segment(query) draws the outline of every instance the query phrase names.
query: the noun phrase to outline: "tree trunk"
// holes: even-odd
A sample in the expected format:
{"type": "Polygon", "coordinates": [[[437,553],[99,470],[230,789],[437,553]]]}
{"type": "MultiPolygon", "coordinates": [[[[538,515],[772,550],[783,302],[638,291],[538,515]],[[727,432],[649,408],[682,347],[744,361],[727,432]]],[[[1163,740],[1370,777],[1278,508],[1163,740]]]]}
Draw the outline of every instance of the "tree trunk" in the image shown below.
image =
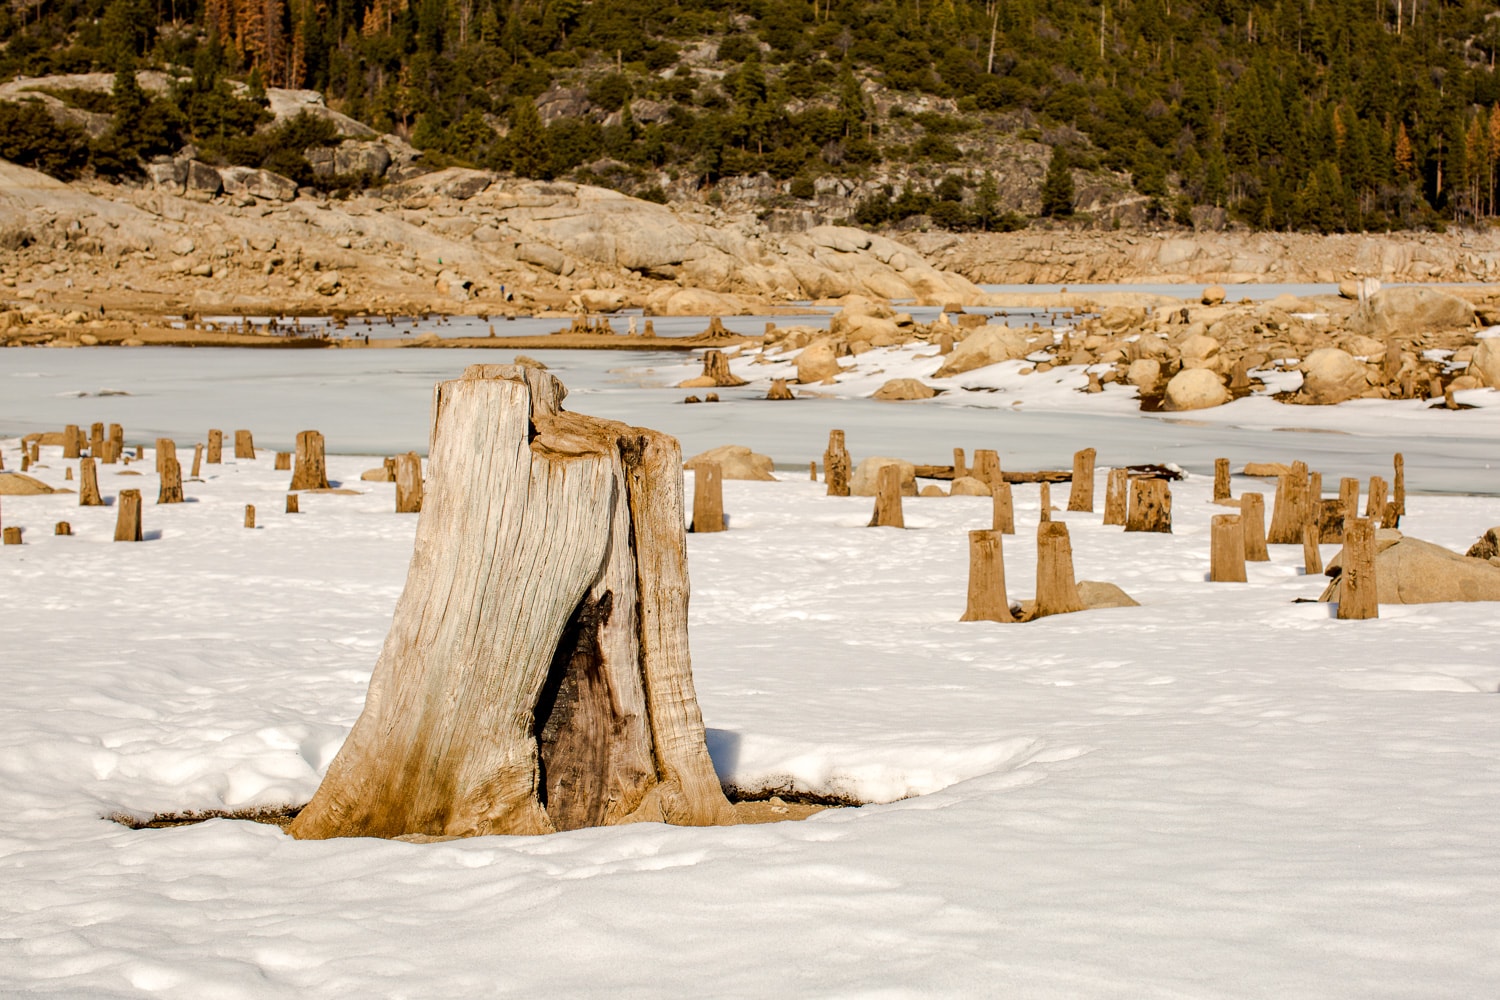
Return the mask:
{"type": "Polygon", "coordinates": [[[1129,474],[1126,468],[1112,468],[1109,472],[1106,483],[1106,491],[1105,506],[1102,523],[1106,525],[1126,525],[1129,489],[1129,474]]]}
{"type": "Polygon", "coordinates": [[[718,387],[733,387],[747,384],[746,380],[734,375],[729,367],[728,360],[722,350],[713,349],[705,351],[703,358],[703,371],[700,378],[710,380],[712,385],[718,387]]]}
{"type": "Polygon", "coordinates": [[[141,491],[137,489],[127,489],[120,492],[117,502],[117,520],[114,541],[138,542],[143,540],[141,515],[142,499],[141,491]]]}
{"type": "Polygon", "coordinates": [[[1037,536],[1036,595],[1032,619],[1085,610],[1075,582],[1069,533],[1065,522],[1048,521],[1039,524],[1037,536]]]}
{"type": "Polygon", "coordinates": [[[255,452],[252,435],[249,430],[236,430],[235,435],[235,459],[255,459],[255,452]]]}
{"type": "Polygon", "coordinates": [[[994,484],[991,488],[992,494],[992,530],[998,531],[1004,534],[1015,534],[1012,488],[1009,483],[1001,481],[994,484]]]}
{"type": "Polygon", "coordinates": [[[274,469],[277,471],[291,471],[293,466],[293,453],[283,452],[276,452],[274,460],[274,469]]]}
{"type": "Polygon", "coordinates": [[[1295,544],[1301,540],[1301,529],[1306,519],[1305,514],[1307,486],[1305,464],[1299,461],[1294,463],[1290,471],[1279,477],[1273,504],[1271,521],[1267,536],[1268,542],[1272,544],[1295,544]]]}
{"type": "Polygon", "coordinates": [[[970,544],[970,558],[967,607],[961,621],[1013,622],[1006,593],[1004,570],[1002,533],[998,531],[971,530],[969,534],[970,544]]]}
{"type": "Polygon", "coordinates": [[[79,506],[102,506],[103,502],[98,487],[96,463],[93,457],[81,459],[80,467],[79,506]]]}
{"type": "Polygon", "coordinates": [[[1130,483],[1130,502],[1125,531],[1171,533],[1171,493],[1167,482],[1163,480],[1139,479],[1130,483]]]}
{"type": "Polygon", "coordinates": [[[1213,492],[1213,502],[1217,503],[1230,500],[1231,496],[1230,475],[1230,461],[1226,458],[1217,458],[1215,462],[1215,474],[1213,492]]]}
{"type": "Polygon", "coordinates": [[[423,510],[424,488],[421,458],[414,451],[395,457],[396,513],[415,513],[423,510]]]}
{"type": "Polygon", "coordinates": [[[1378,617],[1377,582],[1375,560],[1375,525],[1369,519],[1355,519],[1345,524],[1345,538],[1340,561],[1337,619],[1369,619],[1378,617]]]}
{"type": "Polygon", "coordinates": [[[300,513],[300,507],[299,494],[291,492],[286,494],[285,503],[285,513],[290,514],[300,513]]]}
{"type": "Polygon", "coordinates": [[[849,479],[851,468],[851,458],[846,448],[844,430],[830,430],[828,446],[824,454],[824,477],[827,487],[826,496],[846,497],[850,495],[849,479]]]}
{"type": "Polygon", "coordinates": [[[289,490],[328,489],[329,483],[326,475],[324,437],[320,432],[313,430],[298,432],[296,440],[295,466],[289,490]]]}
{"type": "Polygon", "coordinates": [[[1242,526],[1246,561],[1270,561],[1265,534],[1265,519],[1264,498],[1261,493],[1243,493],[1240,499],[1242,526]]]}
{"type": "Polygon", "coordinates": [[[878,478],[874,510],[868,527],[885,526],[899,528],[904,528],[904,520],[901,495],[901,469],[899,465],[891,464],[880,468],[878,478]]]}
{"type": "Polygon", "coordinates": [[[184,499],[182,484],[181,468],[176,455],[175,444],[171,439],[162,438],[157,440],[156,461],[160,480],[158,504],[182,503],[184,499]]]}
{"type": "Polygon", "coordinates": [[[104,424],[96,422],[90,427],[89,454],[97,461],[103,457],[105,447],[104,424]]]}
{"type": "Polygon", "coordinates": [[[1340,480],[1339,498],[1343,514],[1345,529],[1348,523],[1359,518],[1358,504],[1360,489],[1359,479],[1352,477],[1345,477],[1340,480]]]}
{"type": "Polygon", "coordinates": [[[715,462],[693,463],[694,483],[693,518],[689,530],[695,533],[719,532],[725,530],[722,493],[722,466],[715,462]]]}
{"type": "Polygon", "coordinates": [[[222,464],[223,431],[216,429],[210,429],[208,437],[207,464],[222,464]]]}
{"type": "Polygon", "coordinates": [[[1210,582],[1247,582],[1242,519],[1241,515],[1224,514],[1213,516],[1211,520],[1211,557],[1210,582]]]}
{"type": "Polygon", "coordinates": [[[67,459],[75,459],[81,456],[81,434],[78,425],[69,424],[64,427],[63,438],[63,446],[62,458],[67,459]]]}
{"type": "Polygon", "coordinates": [[[1073,463],[1073,475],[1069,500],[1067,510],[1092,512],[1094,508],[1094,478],[1096,455],[1096,448],[1086,448],[1075,453],[1073,463]]]}
{"type": "Polygon", "coordinates": [[[688,589],[680,448],[665,434],[560,411],[563,387],[546,373],[520,367],[481,365],[436,388],[429,483],[408,577],[362,713],[315,796],[290,827],[296,837],[521,834],[642,820],[699,826],[733,821],[714,772],[692,683],[687,642],[688,589]]]}

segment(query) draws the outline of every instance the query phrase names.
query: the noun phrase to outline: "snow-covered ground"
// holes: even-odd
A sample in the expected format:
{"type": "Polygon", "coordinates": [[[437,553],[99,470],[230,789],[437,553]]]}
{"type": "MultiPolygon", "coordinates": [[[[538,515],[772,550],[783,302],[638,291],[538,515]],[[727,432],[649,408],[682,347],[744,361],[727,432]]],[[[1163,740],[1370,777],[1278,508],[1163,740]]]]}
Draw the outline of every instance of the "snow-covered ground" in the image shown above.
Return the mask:
{"type": "MultiPolygon", "coordinates": [[[[409,559],[416,516],[393,514],[392,486],[357,481],[376,459],[332,455],[329,472],[361,495],[303,495],[299,516],[281,513],[287,480],[264,451],[258,460],[207,467],[183,505],[156,506],[152,462],[101,467],[104,494],[135,486],[146,492],[144,544],[112,544],[114,508],[78,508],[72,495],[3,498],[3,523],[26,527],[25,544],[0,551],[0,993],[87,997],[643,997],[1482,998],[1500,983],[1500,647],[1494,605],[1383,606],[1379,621],[1337,622],[1316,598],[1324,580],[1302,576],[1300,547],[1276,546],[1245,584],[1206,584],[1210,480],[1198,475],[1174,486],[1174,535],[1126,534],[1092,514],[1067,513],[1079,578],[1117,582],[1143,605],[1056,617],[1025,625],[963,624],[968,529],[989,526],[987,498],[908,498],[905,531],[865,528],[871,501],[829,498],[802,473],[774,483],[725,483],[731,531],[689,538],[694,676],[720,775],[734,784],[855,795],[881,804],[770,826],[686,830],[652,825],[425,845],[363,840],[297,843],[268,826],[223,820],[166,831],[130,831],[103,816],[304,802],[356,716],[409,559]],[[242,528],[243,504],[257,505],[259,529],[242,528]],[[65,518],[75,537],[50,533],[65,518]]],[[[1498,437],[1452,429],[1479,409],[1381,432],[1355,407],[1334,436],[1192,426],[1194,448],[1244,460],[1334,459],[1384,473],[1392,444],[1408,444],[1408,533],[1460,549],[1500,518],[1494,497],[1420,495],[1426,477],[1460,481],[1498,437]]],[[[936,448],[996,444],[1011,469],[1026,437],[958,438],[946,414],[1016,415],[948,406],[835,401],[667,408],[735,441],[754,415],[807,409],[801,447],[816,455],[836,414],[860,457],[891,419],[936,448]]],[[[1084,421],[1034,414],[1049,457],[1092,443],[1108,458],[1178,426],[1106,410],[1084,421]]],[[[1005,539],[1011,597],[1032,593],[1037,488],[1016,488],[1018,535],[1005,539]]],[[[237,425],[182,392],[174,398],[194,427],[237,425]]],[[[49,447],[38,477],[62,486],[64,461],[49,447]]],[[[578,410],[612,398],[604,389],[572,398],[578,410]]],[[[20,464],[13,439],[0,441],[8,470],[20,464]]],[[[315,426],[305,412],[263,416],[315,426]]]]}

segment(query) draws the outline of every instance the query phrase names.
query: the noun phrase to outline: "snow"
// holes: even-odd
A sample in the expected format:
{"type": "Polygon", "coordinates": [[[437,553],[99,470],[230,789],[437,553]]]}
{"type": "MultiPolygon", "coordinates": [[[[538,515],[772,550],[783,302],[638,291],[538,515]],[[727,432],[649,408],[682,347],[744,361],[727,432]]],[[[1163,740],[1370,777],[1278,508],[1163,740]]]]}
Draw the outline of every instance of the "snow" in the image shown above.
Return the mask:
{"type": "MultiPolygon", "coordinates": [[[[0,991],[57,996],[331,997],[656,996],[1480,997],[1500,982],[1500,652],[1492,604],[1383,606],[1378,621],[1339,622],[1315,599],[1325,580],[1302,575],[1300,546],[1276,546],[1244,584],[1207,584],[1211,460],[1306,460],[1326,476],[1389,474],[1391,451],[1406,451],[1409,534],[1461,550],[1500,519],[1495,393],[1458,394],[1484,407],[1452,414],[1394,402],[1297,409],[1257,398],[1187,415],[1141,415],[1127,390],[1079,395],[1077,370],[1021,375],[1021,362],[968,374],[954,391],[922,404],[880,404],[858,397],[889,377],[926,377],[934,362],[897,349],[870,353],[822,399],[760,404],[772,365],[734,364],[760,380],[715,406],[682,407],[677,358],[559,357],[572,408],[664,427],[697,444],[752,443],[802,471],[772,483],[725,482],[729,532],[689,537],[694,677],[720,777],[741,787],[848,795],[878,804],[770,826],[684,830],[653,825],[422,845],[363,840],[296,843],[269,826],[220,819],[183,829],[132,831],[103,817],[305,802],[356,716],[407,567],[416,517],[394,514],[393,486],[358,481],[377,458],[331,454],[330,475],[360,495],[302,495],[300,515],[281,513],[288,475],[261,459],[206,467],[183,505],[155,506],[151,461],[100,468],[103,494],[141,487],[148,542],[112,544],[114,508],[79,508],[73,495],[3,498],[3,523],[25,527],[25,545],[0,548],[0,879],[0,991]],[[847,429],[853,451],[935,460],[954,446],[999,447],[1005,468],[1062,467],[1075,447],[1097,446],[1101,461],[1171,460],[1197,474],[1174,486],[1174,535],[1126,534],[1089,513],[1067,513],[1079,579],[1114,581],[1143,604],[1009,625],[964,622],[968,529],[989,526],[987,498],[907,498],[907,531],[867,528],[870,500],[830,498],[804,472],[833,425],[847,429]],[[256,504],[258,529],[242,528],[243,504],[256,504]]],[[[134,441],[170,430],[182,448],[210,426],[254,428],[263,450],[317,425],[335,450],[388,452],[425,438],[430,385],[471,359],[444,352],[160,352],[0,351],[0,433],[121,419],[134,441]],[[59,391],[120,386],[132,396],[61,398],[59,391]]],[[[1012,599],[1032,594],[1038,489],[1019,485],[1005,565],[1012,599]]],[[[65,485],[59,449],[44,448],[40,479],[65,485]]],[[[7,470],[20,467],[16,439],[0,439],[7,470]]],[[[1234,490],[1272,493],[1275,484],[1237,477],[1234,490]]]]}

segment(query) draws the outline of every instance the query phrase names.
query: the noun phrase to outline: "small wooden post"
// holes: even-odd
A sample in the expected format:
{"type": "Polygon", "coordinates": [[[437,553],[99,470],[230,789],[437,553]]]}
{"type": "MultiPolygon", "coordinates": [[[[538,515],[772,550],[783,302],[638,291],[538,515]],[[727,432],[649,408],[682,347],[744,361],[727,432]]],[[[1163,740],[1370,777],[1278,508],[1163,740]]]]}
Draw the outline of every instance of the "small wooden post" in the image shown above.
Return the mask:
{"type": "Polygon", "coordinates": [[[1154,479],[1138,479],[1131,482],[1129,507],[1125,527],[1125,531],[1171,533],[1171,495],[1168,483],[1164,480],[1154,479]]]}
{"type": "Polygon", "coordinates": [[[968,475],[964,449],[960,448],[953,448],[954,468],[954,479],[962,478],[968,475]]]}
{"type": "Polygon", "coordinates": [[[421,458],[414,451],[395,457],[396,513],[416,513],[421,511],[423,499],[423,484],[421,458]]]}
{"type": "Polygon", "coordinates": [[[252,529],[256,527],[256,513],[254,505],[248,504],[245,506],[244,519],[244,527],[252,529]]]}
{"type": "Polygon", "coordinates": [[[1246,582],[1245,549],[1242,516],[1233,514],[1214,515],[1211,520],[1211,555],[1210,582],[1246,582]]]}
{"type": "Polygon", "coordinates": [[[1395,453],[1394,458],[1393,499],[1389,510],[1390,518],[1387,527],[1399,527],[1400,519],[1406,514],[1405,505],[1406,493],[1404,471],[1404,453],[1395,453]]]}
{"type": "Polygon", "coordinates": [[[211,429],[208,434],[207,459],[207,464],[222,464],[223,431],[219,429],[211,429]]]}
{"type": "Polygon", "coordinates": [[[1039,484],[1039,522],[1047,522],[1052,520],[1051,514],[1050,485],[1048,482],[1044,481],[1039,484]]]}
{"type": "Polygon", "coordinates": [[[880,467],[878,479],[874,510],[868,526],[873,527],[880,526],[904,528],[904,521],[901,496],[901,468],[896,463],[880,467]]]}
{"type": "Polygon", "coordinates": [[[1129,488],[1129,474],[1126,468],[1112,468],[1107,475],[1105,505],[1102,523],[1106,525],[1125,525],[1127,520],[1129,488]]]}
{"type": "Polygon", "coordinates": [[[850,495],[849,478],[851,470],[851,460],[845,444],[845,434],[843,430],[834,429],[829,431],[829,442],[823,458],[824,464],[824,479],[827,486],[826,496],[846,497],[850,495]]]}
{"type": "Polygon", "coordinates": [[[1345,477],[1340,480],[1339,498],[1345,523],[1357,519],[1359,515],[1358,506],[1360,484],[1357,478],[1345,477]]]}
{"type": "Polygon", "coordinates": [[[722,466],[715,462],[701,462],[693,464],[694,482],[693,515],[689,530],[695,534],[725,531],[722,491],[722,466]]]}
{"type": "Polygon", "coordinates": [[[1002,472],[997,451],[990,449],[977,449],[974,454],[974,466],[971,475],[993,489],[997,483],[1002,481],[1002,472]]]}
{"type": "Polygon", "coordinates": [[[3,545],[18,545],[22,544],[22,529],[18,526],[8,526],[3,528],[3,545]]]}
{"type": "Polygon", "coordinates": [[[1004,534],[1015,534],[1014,517],[1014,511],[1011,485],[1003,480],[992,487],[992,530],[998,531],[1004,534]]]}
{"type": "Polygon", "coordinates": [[[157,464],[160,477],[158,504],[182,503],[184,499],[182,484],[181,467],[176,455],[175,444],[170,438],[157,439],[157,464]]]}
{"type": "Polygon", "coordinates": [[[62,457],[66,459],[75,459],[80,457],[80,431],[78,425],[69,424],[64,427],[63,438],[63,450],[62,457]]]}
{"type": "Polygon", "coordinates": [[[1070,511],[1081,511],[1092,512],[1094,500],[1094,478],[1097,449],[1090,447],[1077,452],[1074,454],[1071,490],[1067,508],[1070,511]]]}
{"type": "Polygon", "coordinates": [[[299,504],[299,494],[290,492],[286,496],[285,513],[290,514],[300,513],[299,504]]]}
{"type": "Polygon", "coordinates": [[[248,430],[236,430],[235,435],[235,459],[255,459],[255,454],[252,433],[248,430]]]}
{"type": "Polygon", "coordinates": [[[1310,522],[1303,527],[1304,574],[1310,576],[1323,573],[1323,564],[1319,542],[1321,534],[1319,526],[1315,522],[1310,522]]]}
{"type": "Polygon", "coordinates": [[[1052,615],[1085,610],[1075,582],[1069,533],[1065,522],[1048,521],[1038,524],[1037,540],[1036,597],[1032,619],[1052,615]]]}
{"type": "Polygon", "coordinates": [[[815,482],[817,481],[817,462],[814,460],[810,462],[810,481],[815,482]]]}
{"type": "Polygon", "coordinates": [[[1387,489],[1385,480],[1380,476],[1370,476],[1365,517],[1382,526],[1385,519],[1387,503],[1387,489]]]}
{"type": "Polygon", "coordinates": [[[1014,622],[1006,593],[1004,570],[1002,532],[994,530],[970,530],[970,556],[967,608],[960,621],[1014,622]]]}
{"type": "Polygon", "coordinates": [[[21,466],[20,471],[24,473],[30,469],[31,461],[29,450],[23,449],[21,459],[21,466]]]}
{"type": "Polygon", "coordinates": [[[1251,493],[1241,494],[1240,503],[1245,555],[1246,561],[1270,561],[1265,534],[1265,517],[1264,498],[1261,493],[1251,493]]]}
{"type": "Polygon", "coordinates": [[[55,523],[54,536],[73,536],[72,528],[70,523],[66,521],[60,521],[55,523]]]}
{"type": "Polygon", "coordinates": [[[1339,598],[1337,618],[1347,620],[1373,619],[1378,617],[1378,596],[1375,559],[1375,525],[1371,520],[1357,518],[1346,523],[1344,543],[1341,556],[1339,598]]]}
{"type": "Polygon", "coordinates": [[[292,468],[292,453],[286,452],[275,452],[274,469],[278,471],[290,471],[292,468]]]}
{"type": "Polygon", "coordinates": [[[65,481],[73,481],[73,471],[71,466],[65,468],[65,473],[64,477],[65,481]]]}
{"type": "Polygon", "coordinates": [[[95,459],[87,456],[80,461],[80,483],[78,496],[80,506],[102,506],[103,502],[98,488],[96,464],[95,459]]]}
{"type": "Polygon", "coordinates": [[[127,489],[120,492],[117,502],[117,521],[114,542],[142,542],[142,518],[141,514],[142,496],[140,489],[127,489]]]}
{"type": "Polygon", "coordinates": [[[202,443],[195,443],[194,448],[194,456],[191,474],[191,478],[198,479],[201,475],[201,467],[203,459],[204,447],[202,443]]]}
{"type": "Polygon", "coordinates": [[[295,490],[326,489],[330,487],[326,474],[324,436],[316,430],[305,430],[296,435],[296,466],[289,489],[295,490]]]}
{"type": "Polygon", "coordinates": [[[1230,464],[1228,458],[1216,458],[1215,463],[1215,473],[1213,495],[1213,502],[1227,501],[1231,498],[1230,475],[1230,464]]]}

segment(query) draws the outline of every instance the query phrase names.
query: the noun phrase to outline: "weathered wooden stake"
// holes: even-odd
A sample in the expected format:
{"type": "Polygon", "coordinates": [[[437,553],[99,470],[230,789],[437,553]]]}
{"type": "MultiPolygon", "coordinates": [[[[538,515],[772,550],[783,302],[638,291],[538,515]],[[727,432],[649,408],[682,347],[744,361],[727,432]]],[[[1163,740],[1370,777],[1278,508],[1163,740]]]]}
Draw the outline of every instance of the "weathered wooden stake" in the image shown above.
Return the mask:
{"type": "Polygon", "coordinates": [[[1242,527],[1246,561],[1270,561],[1265,534],[1265,515],[1264,496],[1259,493],[1244,493],[1240,497],[1242,527]]]}
{"type": "Polygon", "coordinates": [[[72,481],[74,477],[72,467],[65,467],[65,473],[64,477],[65,481],[72,481]]]}
{"type": "Polygon", "coordinates": [[[105,464],[116,464],[120,459],[124,450],[123,435],[123,426],[117,423],[111,423],[109,429],[108,442],[104,459],[105,464]]]}
{"type": "Polygon", "coordinates": [[[235,432],[235,459],[254,459],[256,455],[251,431],[242,429],[235,432]]]}
{"type": "Polygon", "coordinates": [[[1154,479],[1137,479],[1130,483],[1130,500],[1125,529],[1127,531],[1171,533],[1171,495],[1168,483],[1164,480],[1154,479]]]}
{"type": "Polygon", "coordinates": [[[879,526],[904,528],[904,521],[901,497],[901,469],[899,465],[891,464],[880,468],[877,483],[877,490],[873,514],[868,526],[873,527],[879,526]]]}
{"type": "Polygon", "coordinates": [[[156,445],[156,458],[160,481],[158,504],[182,503],[184,499],[180,464],[176,456],[175,443],[169,438],[159,438],[156,445]]]}
{"type": "Polygon", "coordinates": [[[824,479],[827,486],[826,496],[846,497],[850,495],[849,479],[851,470],[851,459],[846,447],[844,431],[835,429],[829,431],[829,442],[823,458],[824,464],[824,479]]]}
{"type": "Polygon", "coordinates": [[[693,463],[694,483],[693,516],[689,530],[695,534],[725,531],[722,491],[722,466],[715,462],[693,463]]]}
{"type": "Polygon", "coordinates": [[[1052,510],[1050,495],[1050,484],[1044,481],[1039,486],[1039,522],[1047,522],[1052,520],[1051,514],[1052,510]]]}
{"type": "Polygon", "coordinates": [[[191,478],[198,479],[201,475],[201,468],[203,457],[204,447],[202,443],[195,443],[194,448],[194,456],[191,474],[191,478]]]}
{"type": "Polygon", "coordinates": [[[994,530],[970,530],[970,554],[967,608],[960,621],[1013,622],[1006,591],[1004,570],[1002,532],[994,530]]]}
{"type": "Polygon", "coordinates": [[[810,481],[816,482],[818,477],[817,468],[817,462],[814,460],[810,462],[810,481]]]}
{"type": "Polygon", "coordinates": [[[1346,523],[1359,518],[1358,504],[1360,489],[1360,483],[1357,478],[1349,477],[1343,477],[1340,481],[1339,499],[1343,512],[1343,516],[1346,523]]]}
{"type": "Polygon", "coordinates": [[[277,471],[290,471],[292,468],[292,461],[293,457],[292,453],[286,452],[276,452],[274,460],[274,469],[277,471]]]}
{"type": "Polygon", "coordinates": [[[300,513],[299,502],[299,494],[289,492],[286,496],[285,513],[292,514],[300,513]]]}
{"type": "Polygon", "coordinates": [[[79,426],[74,424],[69,424],[64,427],[63,438],[63,449],[62,458],[67,459],[77,459],[80,455],[81,443],[81,436],[79,426]]]}
{"type": "Polygon", "coordinates": [[[1246,582],[1245,549],[1242,516],[1233,514],[1214,515],[1211,520],[1211,557],[1210,582],[1246,582]]]}
{"type": "Polygon", "coordinates": [[[1382,476],[1370,476],[1365,516],[1378,526],[1382,526],[1386,515],[1387,499],[1387,486],[1382,476]]]}
{"type": "Polygon", "coordinates": [[[142,542],[142,495],[140,489],[127,489],[120,492],[117,502],[117,521],[114,542],[142,542]]]}
{"type": "Polygon", "coordinates": [[[1355,518],[1346,523],[1344,543],[1340,559],[1338,618],[1348,620],[1372,619],[1378,617],[1378,594],[1375,559],[1375,526],[1372,520],[1355,518]]]}
{"type": "Polygon", "coordinates": [[[1106,525],[1125,525],[1127,521],[1129,486],[1129,474],[1126,468],[1112,468],[1107,475],[1105,505],[1102,523],[1106,525]]]}
{"type": "Polygon", "coordinates": [[[1057,521],[1039,522],[1037,536],[1036,596],[1032,619],[1086,609],[1075,583],[1069,532],[1066,523],[1057,521]]]}
{"type": "Polygon", "coordinates": [[[98,487],[96,463],[93,457],[85,457],[80,462],[80,483],[78,497],[80,506],[103,506],[103,501],[98,487]]]}
{"type": "Polygon", "coordinates": [[[1319,526],[1315,523],[1310,522],[1303,527],[1304,574],[1310,576],[1323,573],[1323,564],[1319,542],[1321,534],[1319,526]]]}
{"type": "Polygon", "coordinates": [[[968,475],[964,448],[953,448],[954,468],[954,479],[962,478],[968,475]]]}
{"type": "Polygon", "coordinates": [[[316,430],[305,430],[296,435],[296,462],[295,469],[289,489],[294,490],[327,489],[329,485],[326,473],[325,460],[324,436],[316,430]]]}
{"type": "Polygon", "coordinates": [[[105,446],[104,425],[98,421],[91,425],[90,431],[89,446],[90,456],[98,460],[102,458],[105,446]]]}
{"type": "Polygon", "coordinates": [[[997,451],[990,449],[977,449],[974,454],[974,465],[970,475],[994,489],[995,485],[1003,480],[1002,471],[997,451]]]}
{"type": "Polygon", "coordinates": [[[998,531],[1004,534],[1015,534],[1014,510],[1012,492],[1010,483],[1002,481],[991,487],[992,503],[992,530],[998,531]]]}
{"type": "Polygon", "coordinates": [[[248,504],[245,506],[244,519],[244,527],[252,529],[256,527],[256,511],[254,505],[248,504]]]}
{"type": "Polygon", "coordinates": [[[1405,505],[1406,495],[1404,468],[1404,453],[1394,453],[1394,476],[1393,499],[1389,510],[1390,522],[1385,526],[1392,527],[1399,527],[1400,520],[1406,513],[1405,505]]]}
{"type": "Polygon", "coordinates": [[[401,455],[395,456],[396,513],[417,513],[422,510],[423,496],[422,460],[414,451],[401,455]]]}
{"type": "Polygon", "coordinates": [[[1289,472],[1278,477],[1270,526],[1267,533],[1267,542],[1274,544],[1295,544],[1301,540],[1301,529],[1306,520],[1307,469],[1305,464],[1299,461],[1294,463],[1289,472]]]}
{"type": "Polygon", "coordinates": [[[211,429],[208,434],[207,456],[206,460],[208,464],[222,464],[223,432],[218,429],[211,429]]]}
{"type": "Polygon", "coordinates": [[[1321,501],[1320,508],[1317,512],[1320,544],[1343,544],[1343,527],[1345,519],[1345,509],[1342,501],[1337,498],[1326,498],[1321,501]]]}
{"type": "Polygon", "coordinates": [[[1074,456],[1071,490],[1067,507],[1068,511],[1081,511],[1092,512],[1094,508],[1094,481],[1096,454],[1096,449],[1091,447],[1076,452],[1074,456]]]}

